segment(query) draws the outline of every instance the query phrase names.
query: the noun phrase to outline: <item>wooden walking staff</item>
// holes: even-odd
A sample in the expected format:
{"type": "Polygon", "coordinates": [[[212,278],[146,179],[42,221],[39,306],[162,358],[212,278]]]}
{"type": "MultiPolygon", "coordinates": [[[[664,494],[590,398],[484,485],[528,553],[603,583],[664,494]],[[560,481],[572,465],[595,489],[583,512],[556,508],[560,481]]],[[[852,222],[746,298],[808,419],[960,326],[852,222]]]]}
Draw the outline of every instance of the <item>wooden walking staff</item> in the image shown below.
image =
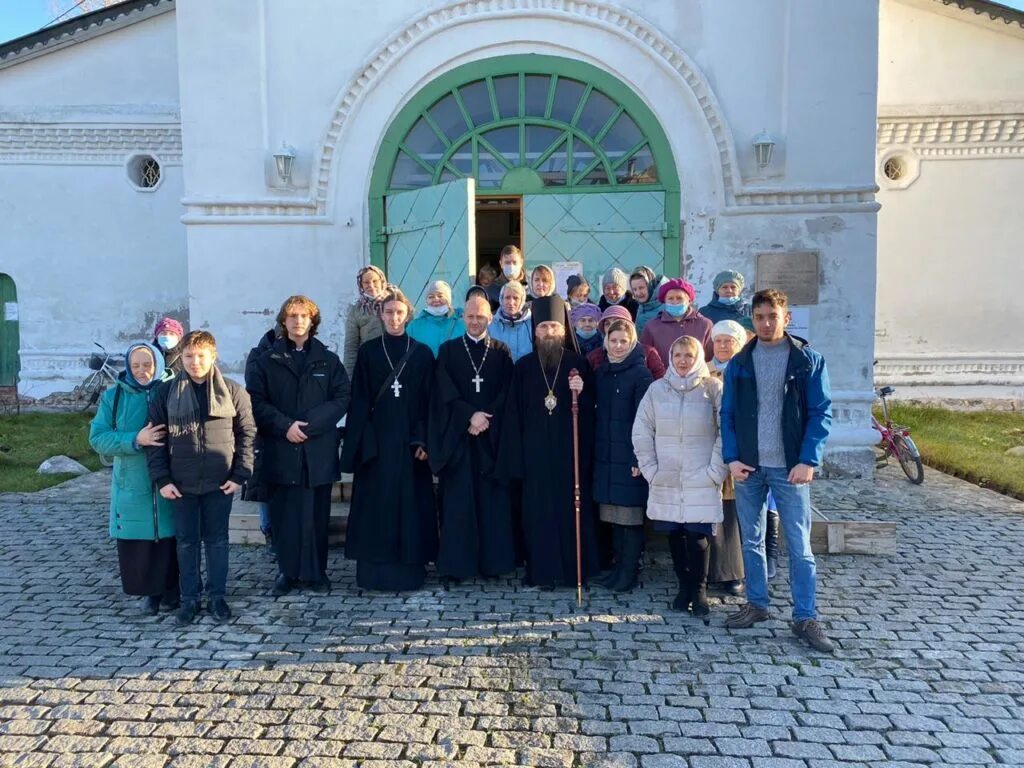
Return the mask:
{"type": "MultiPolygon", "coordinates": [[[[582,567],[581,544],[581,506],[579,456],[579,419],[578,392],[573,388],[572,393],[573,452],[574,466],[574,498],[576,542],[577,588],[578,607],[582,609],[582,567]]],[[[572,369],[569,373],[570,379],[579,375],[577,369],[572,369]]]]}

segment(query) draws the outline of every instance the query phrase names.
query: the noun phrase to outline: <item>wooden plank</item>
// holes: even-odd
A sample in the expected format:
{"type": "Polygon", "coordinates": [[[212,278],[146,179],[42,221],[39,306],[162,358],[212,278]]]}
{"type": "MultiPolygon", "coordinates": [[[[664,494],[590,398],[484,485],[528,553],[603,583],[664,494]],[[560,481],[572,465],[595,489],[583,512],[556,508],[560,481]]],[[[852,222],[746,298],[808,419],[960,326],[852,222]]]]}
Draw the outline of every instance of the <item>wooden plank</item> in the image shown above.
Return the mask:
{"type": "MultiPolygon", "coordinates": [[[[858,554],[891,556],[896,554],[896,544],[897,538],[896,523],[888,521],[844,521],[840,524],[842,532],[842,547],[840,551],[845,554],[858,554]]],[[[833,521],[832,526],[838,525],[833,521]]]]}

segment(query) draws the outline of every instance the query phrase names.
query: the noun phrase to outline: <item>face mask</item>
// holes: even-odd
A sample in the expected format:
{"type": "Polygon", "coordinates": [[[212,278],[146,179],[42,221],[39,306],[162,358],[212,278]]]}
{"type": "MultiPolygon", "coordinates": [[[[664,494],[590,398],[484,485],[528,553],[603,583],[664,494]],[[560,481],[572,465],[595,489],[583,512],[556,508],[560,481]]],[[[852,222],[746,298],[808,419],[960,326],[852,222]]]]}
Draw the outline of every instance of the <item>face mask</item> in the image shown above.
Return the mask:
{"type": "Polygon", "coordinates": [[[503,274],[508,278],[513,279],[518,276],[519,270],[516,266],[510,265],[506,265],[502,267],[503,274]]]}
{"type": "Polygon", "coordinates": [[[429,305],[425,307],[426,312],[431,315],[437,317],[443,316],[448,314],[449,308],[445,305],[434,307],[436,306],[429,306],[429,305]]]}
{"type": "Polygon", "coordinates": [[[597,334],[597,329],[592,329],[588,331],[581,330],[577,328],[576,330],[576,334],[578,338],[586,340],[593,338],[597,334]]]}
{"type": "Polygon", "coordinates": [[[741,296],[736,296],[734,297],[719,297],[719,303],[726,306],[733,306],[739,303],[741,296]]]}
{"type": "Polygon", "coordinates": [[[172,349],[177,345],[179,340],[176,335],[169,335],[161,334],[157,336],[157,340],[160,347],[164,349],[172,349]]]}
{"type": "Polygon", "coordinates": [[[667,304],[662,308],[670,315],[674,317],[681,317],[688,311],[688,304],[671,305],[667,304]]]}

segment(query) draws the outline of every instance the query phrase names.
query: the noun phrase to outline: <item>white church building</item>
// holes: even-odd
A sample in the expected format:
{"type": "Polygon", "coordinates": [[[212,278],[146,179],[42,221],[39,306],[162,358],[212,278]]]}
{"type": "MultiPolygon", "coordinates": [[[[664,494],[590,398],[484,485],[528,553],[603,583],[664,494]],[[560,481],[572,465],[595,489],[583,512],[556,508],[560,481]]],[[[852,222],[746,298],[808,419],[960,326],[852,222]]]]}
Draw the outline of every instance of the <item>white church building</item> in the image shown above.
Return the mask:
{"type": "MultiPolygon", "coordinates": [[[[454,283],[456,298],[506,242],[519,242],[529,263],[577,262],[591,277],[611,265],[651,267],[693,281],[704,304],[715,272],[730,267],[746,274],[749,289],[772,285],[789,291],[804,333],[829,361],[835,414],[830,460],[856,470],[870,469],[877,246],[942,239],[936,214],[930,232],[879,232],[879,152],[879,4],[873,0],[429,0],[368,3],[293,0],[128,0],[0,46],[0,295],[6,311],[0,343],[0,382],[34,398],[69,388],[81,379],[94,341],[114,351],[151,334],[155,320],[166,313],[216,334],[223,369],[239,377],[246,353],[269,327],[284,296],[308,293],[324,310],[322,336],[337,347],[342,340],[342,312],[355,299],[355,273],[366,262],[380,265],[418,304],[431,275],[454,283]]],[[[901,336],[907,316],[879,314],[887,356],[961,353],[960,339],[907,346],[901,336]]],[[[922,142],[900,139],[909,175],[920,169],[920,181],[882,194],[907,205],[927,182],[932,160],[922,142]]],[[[883,0],[882,18],[899,13],[934,14],[955,25],[973,12],[936,1],[883,0]]],[[[951,263],[933,264],[914,254],[915,272],[933,281],[946,271],[951,292],[969,285],[961,276],[965,254],[944,252],[951,263]]],[[[915,102],[882,77],[890,116],[906,121],[915,102]]],[[[952,316],[960,302],[933,292],[915,297],[952,316]]],[[[900,281],[902,273],[887,263],[884,274],[900,281]]]]}

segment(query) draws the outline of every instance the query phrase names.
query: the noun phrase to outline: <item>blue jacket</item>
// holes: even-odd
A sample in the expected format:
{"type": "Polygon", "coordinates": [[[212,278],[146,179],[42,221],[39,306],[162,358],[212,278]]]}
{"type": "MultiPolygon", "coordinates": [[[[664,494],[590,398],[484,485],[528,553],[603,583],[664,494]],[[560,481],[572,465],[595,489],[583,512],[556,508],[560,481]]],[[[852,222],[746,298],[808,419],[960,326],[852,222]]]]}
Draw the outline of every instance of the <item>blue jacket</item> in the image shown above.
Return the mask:
{"type": "Polygon", "coordinates": [[[506,344],[510,351],[514,363],[533,351],[533,330],[531,313],[527,310],[519,320],[511,321],[505,319],[499,309],[489,325],[488,332],[491,337],[506,344]]]}
{"type": "Polygon", "coordinates": [[[721,303],[718,293],[714,293],[712,301],[699,310],[702,315],[706,317],[714,323],[724,320],[733,320],[738,322],[741,318],[751,316],[750,306],[747,302],[742,300],[734,305],[728,305],[721,303]]]}
{"type": "Polygon", "coordinates": [[[410,337],[428,346],[436,359],[440,345],[451,339],[457,339],[465,333],[465,328],[462,318],[462,309],[457,309],[453,314],[439,317],[431,315],[424,310],[408,325],[407,332],[410,337]]]}
{"type": "MultiPolygon", "coordinates": [[[[800,463],[815,467],[820,466],[826,441],[831,430],[832,412],[829,379],[824,358],[802,339],[786,334],[785,339],[791,345],[785,383],[782,416],[782,430],[787,470],[800,463]]],[[[726,463],[739,460],[752,467],[759,467],[757,412],[758,399],[752,352],[758,342],[755,337],[729,362],[724,375],[724,389],[720,413],[723,458],[726,463]]]]}
{"type": "Polygon", "coordinates": [[[656,317],[659,312],[663,309],[663,305],[655,298],[639,304],[636,319],[636,329],[638,336],[650,320],[656,317]]]}
{"type": "Polygon", "coordinates": [[[621,363],[610,363],[607,358],[595,369],[596,413],[595,448],[593,476],[593,497],[596,502],[634,507],[645,507],[648,496],[648,485],[643,476],[633,478],[630,469],[639,465],[633,449],[632,430],[638,407],[654,378],[646,366],[645,349],[638,345],[621,363]]]}

